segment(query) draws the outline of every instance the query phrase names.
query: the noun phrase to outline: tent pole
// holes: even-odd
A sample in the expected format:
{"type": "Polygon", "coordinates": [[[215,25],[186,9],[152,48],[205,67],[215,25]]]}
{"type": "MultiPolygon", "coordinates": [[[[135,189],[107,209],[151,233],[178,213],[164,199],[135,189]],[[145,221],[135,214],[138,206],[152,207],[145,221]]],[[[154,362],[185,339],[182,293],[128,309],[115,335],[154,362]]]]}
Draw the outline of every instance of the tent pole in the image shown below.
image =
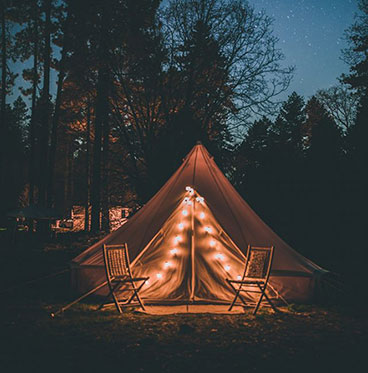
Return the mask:
{"type": "Polygon", "coordinates": [[[195,203],[195,198],[193,198],[192,210],[191,219],[191,228],[192,232],[191,237],[191,290],[190,301],[194,302],[195,273],[195,265],[194,261],[195,249],[195,231],[194,227],[195,223],[194,221],[195,203]]]}
{"type": "Polygon", "coordinates": [[[72,306],[77,303],[91,294],[95,292],[107,284],[107,281],[105,281],[89,291],[70,303],[65,306],[61,308],[57,311],[55,313],[51,313],[50,316],[53,318],[59,314],[70,308],[72,306]]]}

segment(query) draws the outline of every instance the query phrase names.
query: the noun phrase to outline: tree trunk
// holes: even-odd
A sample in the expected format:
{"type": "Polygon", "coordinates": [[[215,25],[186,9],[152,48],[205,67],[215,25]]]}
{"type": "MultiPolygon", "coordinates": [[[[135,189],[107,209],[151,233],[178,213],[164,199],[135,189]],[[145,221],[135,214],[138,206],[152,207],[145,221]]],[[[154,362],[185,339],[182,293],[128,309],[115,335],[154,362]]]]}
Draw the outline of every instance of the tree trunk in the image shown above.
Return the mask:
{"type": "Polygon", "coordinates": [[[33,49],[34,47],[33,56],[33,73],[32,92],[31,115],[30,126],[29,139],[30,147],[29,170],[29,204],[34,204],[34,196],[35,174],[35,121],[36,103],[37,93],[38,71],[38,37],[39,39],[38,30],[37,3],[34,6],[34,32],[33,49]]]}
{"type": "Polygon", "coordinates": [[[86,139],[86,190],[85,211],[85,231],[88,232],[89,230],[89,215],[90,193],[90,133],[91,115],[91,111],[90,102],[88,98],[87,107],[87,118],[86,139]]]}
{"type": "Polygon", "coordinates": [[[45,206],[46,204],[46,188],[47,180],[48,152],[49,130],[49,120],[50,102],[49,98],[50,80],[51,45],[50,39],[51,27],[51,0],[44,0],[45,15],[44,56],[43,88],[42,93],[42,100],[41,104],[42,112],[40,142],[40,165],[39,188],[39,199],[38,201],[40,205],[45,206]]]}
{"type": "Polygon", "coordinates": [[[68,35],[69,13],[68,13],[66,21],[64,28],[63,46],[59,68],[59,72],[57,86],[57,91],[55,103],[54,114],[52,120],[51,136],[51,140],[49,152],[48,174],[47,193],[47,203],[49,207],[52,207],[54,200],[54,174],[56,153],[57,143],[57,134],[59,121],[61,100],[65,75],[65,64],[66,56],[68,45],[68,35]]]}
{"type": "Polygon", "coordinates": [[[98,72],[97,92],[95,112],[96,112],[95,123],[95,137],[93,153],[93,172],[91,194],[91,203],[92,207],[91,218],[91,231],[95,232],[100,230],[101,193],[101,156],[102,134],[103,123],[106,121],[107,113],[108,72],[106,68],[100,68],[98,72]]]}
{"type": "Polygon", "coordinates": [[[110,229],[109,212],[109,123],[107,115],[103,124],[103,142],[102,165],[103,169],[102,176],[102,229],[108,233],[110,229]]]}

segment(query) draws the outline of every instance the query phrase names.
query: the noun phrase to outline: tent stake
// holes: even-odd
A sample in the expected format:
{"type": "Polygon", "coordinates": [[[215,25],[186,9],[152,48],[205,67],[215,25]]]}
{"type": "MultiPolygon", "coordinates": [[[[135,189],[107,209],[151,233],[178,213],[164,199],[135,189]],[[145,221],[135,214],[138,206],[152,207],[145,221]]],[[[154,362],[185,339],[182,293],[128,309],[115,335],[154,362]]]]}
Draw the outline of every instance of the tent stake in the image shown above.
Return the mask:
{"type": "Polygon", "coordinates": [[[70,303],[60,309],[54,313],[52,313],[49,315],[53,318],[59,314],[70,308],[72,306],[80,301],[98,290],[107,284],[107,281],[105,281],[89,291],[70,303]]]}

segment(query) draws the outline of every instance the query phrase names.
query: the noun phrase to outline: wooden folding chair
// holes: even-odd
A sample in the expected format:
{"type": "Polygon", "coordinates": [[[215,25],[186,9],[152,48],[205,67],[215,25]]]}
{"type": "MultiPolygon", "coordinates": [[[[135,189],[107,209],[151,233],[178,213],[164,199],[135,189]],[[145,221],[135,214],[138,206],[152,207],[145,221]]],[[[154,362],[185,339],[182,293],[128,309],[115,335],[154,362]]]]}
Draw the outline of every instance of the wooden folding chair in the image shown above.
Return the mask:
{"type": "Polygon", "coordinates": [[[246,261],[243,275],[241,280],[227,279],[226,280],[234,291],[235,293],[235,297],[228,310],[231,311],[238,298],[240,299],[244,306],[249,306],[242,296],[241,292],[250,293],[259,293],[260,296],[253,312],[254,316],[256,314],[262,301],[263,297],[265,297],[267,301],[274,311],[277,312],[276,308],[271,301],[266,293],[266,291],[273,259],[274,247],[256,247],[249,245],[247,249],[246,261]]]}
{"type": "MultiPolygon", "coordinates": [[[[131,273],[129,257],[127,244],[126,243],[119,245],[103,245],[103,254],[107,280],[110,291],[107,297],[112,297],[117,309],[119,313],[122,313],[121,305],[130,305],[134,298],[135,298],[142,309],[145,310],[143,303],[139,295],[139,292],[149,277],[144,277],[134,278],[131,273]],[[131,293],[127,300],[122,302],[118,300],[116,293],[120,290],[131,293]]],[[[100,309],[103,307],[104,303],[100,305],[100,309]]]]}

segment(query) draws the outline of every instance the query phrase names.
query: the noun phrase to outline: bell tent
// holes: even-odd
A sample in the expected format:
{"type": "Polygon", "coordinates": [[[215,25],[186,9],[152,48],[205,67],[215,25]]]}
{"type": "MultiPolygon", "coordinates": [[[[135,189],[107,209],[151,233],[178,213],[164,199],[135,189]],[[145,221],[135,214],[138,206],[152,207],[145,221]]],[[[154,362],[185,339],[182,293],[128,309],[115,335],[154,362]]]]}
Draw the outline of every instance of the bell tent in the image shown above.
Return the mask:
{"type": "MultiPolygon", "coordinates": [[[[257,246],[275,246],[274,256],[268,290],[270,297],[281,300],[305,302],[312,298],[317,280],[324,270],[295,251],[264,223],[260,218],[240,196],[217,166],[212,157],[203,145],[198,144],[189,153],[179,168],[154,197],[125,224],[83,252],[72,261],[72,285],[79,292],[85,292],[106,281],[102,249],[103,244],[112,245],[127,243],[134,277],[150,276],[139,294],[147,303],[158,304],[230,303],[234,296],[225,278],[240,279],[243,273],[246,249],[249,244],[257,246]]],[[[98,295],[107,295],[107,287],[99,290],[98,295]]]]}

